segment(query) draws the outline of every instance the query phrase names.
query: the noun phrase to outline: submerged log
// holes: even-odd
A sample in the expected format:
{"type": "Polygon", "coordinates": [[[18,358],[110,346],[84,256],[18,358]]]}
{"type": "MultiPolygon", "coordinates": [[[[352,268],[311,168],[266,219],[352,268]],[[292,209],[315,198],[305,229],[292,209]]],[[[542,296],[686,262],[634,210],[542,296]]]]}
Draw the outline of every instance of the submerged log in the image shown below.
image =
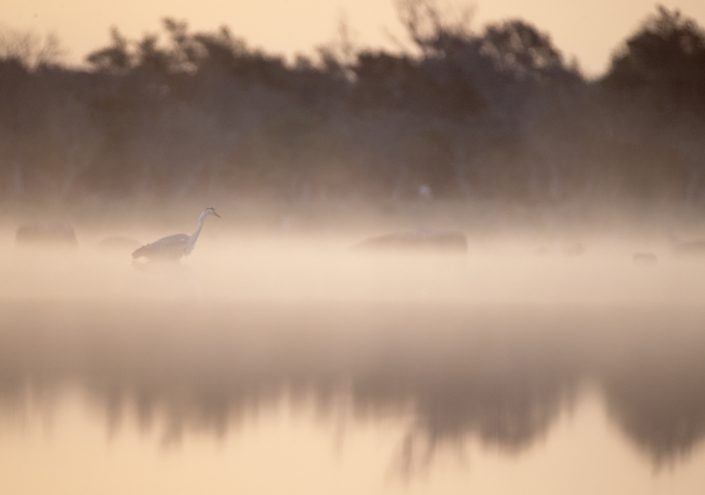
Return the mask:
{"type": "Polygon", "coordinates": [[[16,232],[16,243],[22,245],[26,245],[56,247],[77,247],[78,243],[73,229],[71,225],[65,222],[34,222],[20,225],[16,232]]]}
{"type": "Polygon", "coordinates": [[[677,256],[688,257],[705,257],[705,239],[700,238],[685,240],[676,235],[672,228],[669,228],[667,233],[671,246],[673,254],[677,256]]]}
{"type": "Polygon", "coordinates": [[[701,239],[693,239],[695,240],[683,241],[675,243],[672,245],[673,252],[676,256],[691,257],[705,257],[705,240],[701,239]]]}
{"type": "Polygon", "coordinates": [[[465,253],[467,249],[467,238],[464,233],[457,231],[434,231],[419,230],[413,231],[395,232],[372,237],[365,240],[353,246],[354,250],[376,252],[400,251],[413,252],[442,252],[465,253]]]}
{"type": "Polygon", "coordinates": [[[657,264],[658,259],[656,255],[652,253],[648,252],[637,252],[633,254],[632,258],[634,265],[639,266],[653,266],[657,264]]]}

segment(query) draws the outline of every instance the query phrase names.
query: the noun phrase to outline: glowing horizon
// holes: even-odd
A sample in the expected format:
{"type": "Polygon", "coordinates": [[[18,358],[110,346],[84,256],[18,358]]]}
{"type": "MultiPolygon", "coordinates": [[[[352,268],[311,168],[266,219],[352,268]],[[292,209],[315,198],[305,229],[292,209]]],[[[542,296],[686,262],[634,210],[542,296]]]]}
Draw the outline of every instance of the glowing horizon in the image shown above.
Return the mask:
{"type": "MultiPolygon", "coordinates": [[[[145,33],[162,33],[161,20],[166,17],[187,21],[191,31],[214,31],[224,25],[251,47],[292,59],[296,54],[313,55],[316,48],[338,39],[338,27],[341,20],[345,19],[352,33],[352,40],[357,48],[379,48],[393,50],[401,45],[411,46],[399,21],[393,0],[383,2],[342,0],[331,2],[327,0],[306,0],[294,3],[281,0],[266,0],[259,2],[241,1],[234,5],[220,0],[205,0],[196,4],[182,0],[171,1],[159,0],[144,1],[124,0],[117,11],[114,3],[88,3],[83,0],[66,0],[60,3],[44,0],[30,0],[11,4],[0,13],[0,27],[21,31],[30,31],[43,36],[51,33],[57,36],[66,54],[63,61],[69,64],[80,64],[88,53],[109,45],[110,27],[116,27],[130,39],[141,38],[145,33]]],[[[567,9],[557,0],[534,2],[519,0],[499,0],[491,3],[466,3],[475,6],[472,27],[479,31],[488,23],[517,18],[527,21],[548,34],[567,62],[574,60],[588,77],[601,75],[608,67],[611,55],[629,35],[635,31],[647,16],[655,12],[657,3],[650,0],[619,0],[574,4],[567,9]]],[[[676,9],[705,26],[705,3],[692,0],[679,0],[659,3],[670,9],[676,9]]]]}

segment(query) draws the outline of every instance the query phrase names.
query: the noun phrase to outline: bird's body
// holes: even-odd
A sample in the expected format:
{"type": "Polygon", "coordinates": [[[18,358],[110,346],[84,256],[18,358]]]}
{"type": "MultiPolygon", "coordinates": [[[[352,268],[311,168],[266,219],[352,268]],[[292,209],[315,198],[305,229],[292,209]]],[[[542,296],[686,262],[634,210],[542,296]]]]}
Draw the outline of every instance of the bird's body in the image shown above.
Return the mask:
{"type": "Polygon", "coordinates": [[[209,215],[220,217],[212,207],[208,207],[201,213],[196,230],[191,236],[184,234],[176,234],[164,237],[152,243],[142,246],[131,254],[134,259],[145,258],[152,260],[160,259],[158,260],[179,261],[182,257],[191,253],[195,246],[196,241],[200,233],[204,223],[205,217],[209,215]]]}

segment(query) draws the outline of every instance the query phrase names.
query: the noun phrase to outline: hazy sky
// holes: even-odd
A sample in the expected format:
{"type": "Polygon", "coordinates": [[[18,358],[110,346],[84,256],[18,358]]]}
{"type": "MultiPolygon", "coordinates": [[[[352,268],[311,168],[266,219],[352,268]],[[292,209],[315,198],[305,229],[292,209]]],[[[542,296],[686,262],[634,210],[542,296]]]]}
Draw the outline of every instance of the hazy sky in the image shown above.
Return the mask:
{"type": "MultiPolygon", "coordinates": [[[[123,0],[119,2],[99,0],[6,0],[0,12],[0,26],[22,31],[30,29],[39,34],[55,33],[68,53],[67,62],[80,62],[88,52],[106,46],[109,42],[109,28],[114,25],[130,38],[136,38],[147,32],[161,32],[161,19],[166,16],[188,21],[192,31],[212,31],[223,25],[228,26],[234,34],[246,40],[251,47],[261,48],[270,53],[290,56],[298,52],[311,54],[315,47],[336,39],[339,20],[345,16],[359,46],[393,48],[392,35],[406,41],[392,0],[123,0]]],[[[656,10],[657,1],[651,0],[596,0],[580,2],[555,0],[491,0],[466,3],[475,6],[474,28],[480,30],[485,23],[519,17],[550,33],[555,44],[569,60],[575,56],[586,75],[597,75],[606,69],[612,51],[635,30],[646,16],[656,10]]],[[[705,27],[705,0],[666,0],[659,2],[669,8],[677,8],[705,27]]]]}

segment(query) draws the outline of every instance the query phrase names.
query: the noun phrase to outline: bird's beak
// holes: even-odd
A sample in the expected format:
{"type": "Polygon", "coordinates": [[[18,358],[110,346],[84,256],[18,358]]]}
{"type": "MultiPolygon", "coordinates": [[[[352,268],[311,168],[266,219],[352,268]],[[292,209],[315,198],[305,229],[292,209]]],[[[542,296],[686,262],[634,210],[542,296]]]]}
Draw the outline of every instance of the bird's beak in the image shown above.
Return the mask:
{"type": "Polygon", "coordinates": [[[222,218],[219,214],[215,212],[215,209],[213,212],[216,217],[221,218],[222,218]]]}

